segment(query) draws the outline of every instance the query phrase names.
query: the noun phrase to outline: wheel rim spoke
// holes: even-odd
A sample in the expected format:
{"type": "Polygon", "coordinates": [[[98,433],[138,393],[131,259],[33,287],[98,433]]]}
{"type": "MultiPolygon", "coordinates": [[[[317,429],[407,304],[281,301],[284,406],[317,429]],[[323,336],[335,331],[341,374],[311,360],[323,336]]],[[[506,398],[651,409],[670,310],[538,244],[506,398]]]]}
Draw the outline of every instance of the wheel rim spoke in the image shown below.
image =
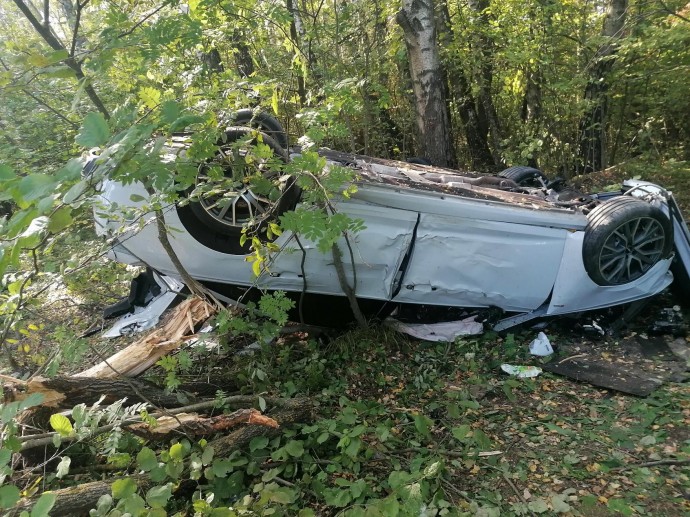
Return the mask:
{"type": "Polygon", "coordinates": [[[599,256],[599,270],[606,281],[614,285],[630,282],[642,276],[654,266],[662,256],[666,240],[664,229],[659,221],[650,217],[641,217],[622,224],[612,232],[602,246],[599,256]]]}

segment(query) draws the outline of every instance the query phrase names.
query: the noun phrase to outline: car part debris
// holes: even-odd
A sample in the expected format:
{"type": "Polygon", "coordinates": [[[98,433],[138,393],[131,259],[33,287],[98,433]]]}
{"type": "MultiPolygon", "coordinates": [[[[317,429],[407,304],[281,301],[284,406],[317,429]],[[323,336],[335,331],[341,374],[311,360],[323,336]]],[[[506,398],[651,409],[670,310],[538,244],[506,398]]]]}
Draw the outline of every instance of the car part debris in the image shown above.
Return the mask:
{"type": "Polygon", "coordinates": [[[157,281],[154,282],[158,288],[159,293],[156,297],[148,299],[146,306],[135,306],[133,312],[120,317],[102,336],[106,338],[114,338],[119,336],[135,334],[149,329],[155,326],[164,312],[176,299],[185,285],[171,277],[154,274],[157,281]]]}
{"type": "Polygon", "coordinates": [[[680,306],[677,305],[671,308],[665,308],[660,311],[660,319],[653,322],[649,330],[651,334],[661,335],[662,334],[669,334],[675,337],[684,337],[687,333],[687,326],[685,323],[680,306]]]}
{"type": "Polygon", "coordinates": [[[544,357],[547,356],[552,355],[554,351],[549,339],[544,332],[539,332],[537,338],[532,341],[529,347],[530,352],[532,355],[544,357]]]}

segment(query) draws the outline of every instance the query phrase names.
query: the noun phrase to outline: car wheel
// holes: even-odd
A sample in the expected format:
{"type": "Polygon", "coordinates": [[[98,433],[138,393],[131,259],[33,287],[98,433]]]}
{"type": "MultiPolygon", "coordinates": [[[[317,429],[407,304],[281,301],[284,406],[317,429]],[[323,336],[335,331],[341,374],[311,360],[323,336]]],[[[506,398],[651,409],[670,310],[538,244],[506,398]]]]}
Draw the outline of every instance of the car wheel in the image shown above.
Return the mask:
{"type": "Polygon", "coordinates": [[[671,252],[673,231],[671,222],[661,209],[639,199],[627,196],[613,198],[597,206],[589,214],[583,245],[583,259],[585,268],[592,280],[602,286],[620,285],[631,282],[641,277],[659,261],[668,257],[671,252]]]}
{"type": "Polygon", "coordinates": [[[233,126],[245,126],[255,128],[268,135],[272,138],[284,149],[288,149],[288,139],[283,127],[275,117],[263,112],[256,112],[252,109],[246,108],[235,112],[232,117],[233,126]]]}
{"type": "Polygon", "coordinates": [[[525,187],[534,187],[538,188],[544,186],[547,177],[539,170],[535,168],[526,166],[514,166],[502,171],[498,176],[512,180],[520,186],[525,187]]]}
{"type": "Polygon", "coordinates": [[[189,233],[202,244],[217,251],[234,254],[243,254],[249,252],[249,242],[242,246],[239,242],[243,229],[250,225],[252,234],[260,232],[270,222],[286,211],[293,209],[299,197],[299,190],[292,178],[282,176],[281,168],[271,167],[277,162],[286,163],[288,159],[286,151],[270,136],[247,127],[234,127],[227,130],[225,141],[219,145],[218,152],[214,158],[199,165],[195,186],[188,193],[192,199],[187,206],[177,207],[181,221],[189,233]],[[251,147],[257,143],[259,136],[272,152],[273,158],[268,160],[252,153],[251,147]],[[257,191],[256,187],[246,181],[249,176],[254,176],[262,186],[263,191],[257,191]],[[247,144],[238,147],[237,143],[244,140],[247,144]]]}

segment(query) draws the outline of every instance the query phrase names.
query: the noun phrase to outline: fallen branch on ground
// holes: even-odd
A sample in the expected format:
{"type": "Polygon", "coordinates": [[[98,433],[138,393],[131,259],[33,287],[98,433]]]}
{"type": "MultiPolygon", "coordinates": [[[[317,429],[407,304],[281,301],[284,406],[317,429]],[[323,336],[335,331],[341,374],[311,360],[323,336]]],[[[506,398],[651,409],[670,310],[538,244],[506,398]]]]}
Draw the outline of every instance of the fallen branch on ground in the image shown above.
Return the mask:
{"type": "Polygon", "coordinates": [[[189,298],[173,309],[161,326],[139,340],[102,362],[74,376],[79,377],[112,378],[120,376],[136,376],[155,364],[159,359],[171,351],[177,349],[185,342],[194,337],[195,328],[216,313],[216,308],[200,298],[189,298]]]}
{"type": "MultiPolygon", "coordinates": [[[[182,404],[177,394],[167,393],[162,389],[150,383],[134,379],[56,377],[52,378],[35,377],[28,381],[16,379],[4,378],[9,382],[3,386],[6,402],[21,400],[34,393],[41,393],[44,397],[41,405],[47,407],[71,407],[83,403],[89,405],[98,401],[101,396],[105,397],[102,403],[109,404],[126,397],[130,403],[148,402],[158,407],[178,407],[182,404]]],[[[188,402],[195,402],[194,396],[188,402]]]]}
{"type": "MultiPolygon", "coordinates": [[[[172,415],[178,415],[184,413],[193,412],[214,407],[218,405],[229,407],[231,409],[237,409],[258,405],[258,397],[254,396],[231,396],[218,400],[211,400],[165,411],[151,414],[150,417],[155,418],[169,417],[172,415]]],[[[22,442],[21,451],[52,444],[54,436],[58,433],[44,433],[37,435],[31,435],[20,437],[22,442]]],[[[135,417],[119,422],[102,426],[95,429],[86,439],[105,433],[117,427],[125,427],[143,422],[141,417],[135,417]]],[[[276,408],[287,408],[294,404],[294,399],[282,399],[266,398],[265,400],[267,407],[276,408]]],[[[61,439],[62,443],[71,442],[79,439],[75,436],[68,436],[61,439]]],[[[278,417],[278,424],[282,423],[278,417]]]]}

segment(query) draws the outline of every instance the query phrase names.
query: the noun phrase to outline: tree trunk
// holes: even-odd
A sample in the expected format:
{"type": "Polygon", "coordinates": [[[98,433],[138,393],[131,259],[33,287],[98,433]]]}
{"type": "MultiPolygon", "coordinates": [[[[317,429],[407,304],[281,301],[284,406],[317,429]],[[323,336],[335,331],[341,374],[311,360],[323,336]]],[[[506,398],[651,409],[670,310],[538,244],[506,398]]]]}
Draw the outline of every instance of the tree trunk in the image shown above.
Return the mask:
{"type": "MultiPolygon", "coordinates": [[[[296,0],[286,0],[286,7],[291,16],[290,29],[290,34],[295,50],[300,56],[300,60],[304,61],[305,57],[302,49],[302,45],[305,32],[299,8],[296,4],[296,0]]],[[[303,66],[301,71],[297,74],[298,90],[299,99],[302,106],[306,105],[307,100],[306,83],[306,71],[307,67],[303,66]]]]}
{"type": "Polygon", "coordinates": [[[237,28],[233,33],[231,41],[235,51],[234,60],[236,69],[240,77],[246,78],[252,75],[255,71],[254,64],[250,51],[249,46],[246,44],[244,34],[240,31],[237,28]]]}
{"type": "MultiPolygon", "coordinates": [[[[479,123],[479,117],[476,107],[476,101],[472,93],[469,83],[461,66],[457,63],[448,60],[444,67],[447,77],[445,82],[455,86],[451,90],[463,125],[467,144],[467,148],[473,168],[483,170],[495,166],[485,133],[482,133],[479,123]]],[[[438,7],[438,20],[437,24],[440,43],[446,48],[450,47],[453,41],[452,25],[446,0],[440,0],[438,7]]]]}
{"type": "Polygon", "coordinates": [[[419,140],[420,153],[438,166],[454,166],[455,160],[451,134],[451,126],[444,94],[443,75],[437,43],[433,1],[421,2],[414,0],[402,0],[402,8],[396,16],[396,20],[403,30],[410,63],[410,70],[415,98],[416,117],[419,140]]]}
{"type": "Polygon", "coordinates": [[[501,126],[492,96],[493,68],[493,43],[488,34],[489,28],[489,22],[487,10],[489,6],[488,0],[469,0],[469,7],[476,14],[475,24],[477,28],[477,44],[479,52],[479,70],[475,77],[479,87],[479,125],[484,135],[488,135],[491,143],[491,148],[494,164],[498,166],[503,164],[502,153],[502,135],[501,126]]]}
{"type": "Polygon", "coordinates": [[[605,42],[601,44],[592,60],[588,83],[585,90],[584,97],[587,104],[587,110],[580,123],[580,131],[579,154],[582,168],[579,172],[587,173],[603,169],[607,166],[606,153],[606,134],[608,123],[607,117],[609,76],[614,64],[618,41],[622,38],[628,4],[627,0],[610,0],[605,17],[601,35],[605,42]]]}

